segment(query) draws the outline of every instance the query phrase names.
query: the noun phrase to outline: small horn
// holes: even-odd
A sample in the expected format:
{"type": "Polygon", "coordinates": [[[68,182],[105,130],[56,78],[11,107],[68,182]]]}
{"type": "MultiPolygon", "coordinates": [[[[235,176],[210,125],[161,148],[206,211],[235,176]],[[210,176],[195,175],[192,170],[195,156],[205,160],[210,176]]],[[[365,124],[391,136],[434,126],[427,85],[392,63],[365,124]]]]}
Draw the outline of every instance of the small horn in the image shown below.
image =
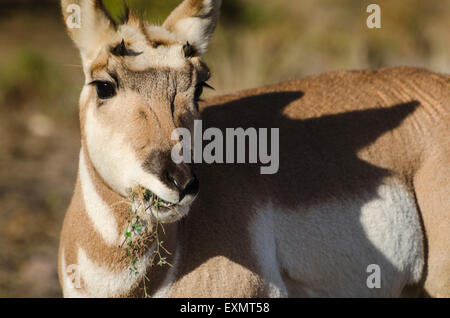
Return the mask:
{"type": "Polygon", "coordinates": [[[197,53],[195,47],[193,46],[188,42],[187,41],[185,45],[183,45],[183,51],[186,58],[188,58],[192,57],[197,53]]]}
{"type": "Polygon", "coordinates": [[[126,47],[126,45],[124,39],[122,39],[121,43],[111,48],[111,53],[116,56],[137,56],[141,54],[143,53],[141,52],[136,52],[132,50],[128,50],[126,47]]]}
{"type": "Polygon", "coordinates": [[[118,45],[112,48],[111,51],[112,54],[118,56],[123,56],[127,55],[127,51],[126,46],[123,38],[122,41],[119,45],[118,45]]]}

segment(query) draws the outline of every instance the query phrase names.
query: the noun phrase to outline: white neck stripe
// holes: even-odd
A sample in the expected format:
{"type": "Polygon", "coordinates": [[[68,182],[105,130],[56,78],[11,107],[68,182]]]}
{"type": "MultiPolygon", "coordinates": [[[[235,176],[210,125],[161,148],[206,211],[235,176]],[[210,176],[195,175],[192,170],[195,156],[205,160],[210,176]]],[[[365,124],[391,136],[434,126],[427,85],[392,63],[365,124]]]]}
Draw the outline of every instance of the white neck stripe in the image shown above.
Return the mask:
{"type": "Polygon", "coordinates": [[[101,235],[105,242],[110,245],[114,245],[118,243],[119,236],[117,223],[110,208],[98,194],[92,181],[89,175],[88,169],[85,160],[83,148],[80,153],[80,162],[79,164],[80,178],[83,198],[84,200],[86,212],[90,218],[95,228],[101,235]]]}

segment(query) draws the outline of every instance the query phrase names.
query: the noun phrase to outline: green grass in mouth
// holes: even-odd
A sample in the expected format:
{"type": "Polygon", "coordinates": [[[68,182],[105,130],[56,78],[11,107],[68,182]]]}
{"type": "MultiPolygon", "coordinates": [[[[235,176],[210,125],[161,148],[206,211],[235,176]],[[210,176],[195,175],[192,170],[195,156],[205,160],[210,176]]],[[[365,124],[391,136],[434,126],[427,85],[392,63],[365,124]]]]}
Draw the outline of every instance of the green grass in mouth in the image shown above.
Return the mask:
{"type": "Polygon", "coordinates": [[[150,191],[146,189],[143,195],[143,197],[145,201],[150,203],[150,205],[157,209],[158,209],[162,207],[167,208],[171,208],[176,205],[175,204],[168,202],[162,199],[155,194],[150,191]]]}

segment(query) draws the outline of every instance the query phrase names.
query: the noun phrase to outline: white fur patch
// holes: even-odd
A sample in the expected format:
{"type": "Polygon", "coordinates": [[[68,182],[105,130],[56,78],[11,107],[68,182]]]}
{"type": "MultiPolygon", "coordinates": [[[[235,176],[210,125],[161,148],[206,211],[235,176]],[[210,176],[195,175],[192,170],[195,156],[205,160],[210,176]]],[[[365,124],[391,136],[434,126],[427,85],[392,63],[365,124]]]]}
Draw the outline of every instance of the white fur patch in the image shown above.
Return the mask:
{"type": "MultiPolygon", "coordinates": [[[[101,13],[95,7],[94,1],[90,0],[83,0],[79,5],[81,8],[80,17],[80,28],[72,28],[68,27],[69,34],[71,34],[75,44],[76,44],[80,51],[84,67],[88,64],[98,52],[99,47],[103,46],[114,34],[114,30],[109,20],[101,13]]],[[[64,8],[69,3],[63,3],[64,8]]]]}
{"type": "MultiPolygon", "coordinates": [[[[201,12],[196,16],[189,16],[185,15],[179,20],[175,21],[171,21],[169,16],[170,25],[172,24],[172,31],[181,42],[189,41],[196,49],[200,54],[206,53],[208,45],[218,18],[218,12],[221,5],[221,0],[203,0],[201,4],[201,12]]],[[[197,2],[195,5],[198,6],[197,2]]]]}
{"type": "MultiPolygon", "coordinates": [[[[165,45],[161,45],[155,48],[149,45],[143,34],[131,27],[124,25],[120,30],[121,37],[134,44],[129,48],[139,52],[143,52],[139,55],[133,57],[125,58],[125,63],[130,70],[137,71],[142,71],[151,68],[182,68],[186,63],[183,51],[183,42],[167,46],[165,45]]],[[[151,37],[161,38],[176,42],[174,35],[173,35],[166,30],[160,27],[151,25],[146,27],[146,32],[148,32],[151,37]]]]}
{"type": "Polygon", "coordinates": [[[102,199],[98,194],[96,189],[91,180],[85,160],[85,156],[83,148],[80,153],[79,169],[82,192],[87,215],[89,216],[95,228],[101,235],[105,242],[110,245],[116,245],[119,239],[118,226],[111,209],[102,199]]]}
{"type": "Polygon", "coordinates": [[[172,223],[176,222],[180,220],[188,214],[189,210],[189,206],[185,206],[177,205],[170,210],[165,212],[161,212],[157,209],[151,208],[151,212],[154,219],[161,221],[159,222],[168,223],[172,223]]]}
{"type": "Polygon", "coordinates": [[[378,188],[378,198],[369,201],[361,208],[360,222],[368,239],[384,256],[394,267],[398,271],[408,273],[408,279],[404,282],[410,284],[418,282],[421,278],[424,264],[423,243],[423,236],[420,224],[419,213],[415,205],[415,201],[409,193],[400,186],[383,185],[378,188]]]}
{"type": "Polygon", "coordinates": [[[94,107],[89,107],[86,113],[85,130],[88,153],[96,169],[109,186],[115,191],[125,197],[128,189],[140,186],[148,189],[164,200],[173,203],[178,202],[179,196],[177,192],[170,189],[161,182],[158,177],[144,170],[140,161],[136,158],[135,154],[131,148],[127,143],[121,133],[103,124],[96,116],[94,107]]]}
{"type": "Polygon", "coordinates": [[[141,281],[154,253],[154,246],[134,265],[139,274],[136,274],[127,268],[114,272],[100,266],[91,261],[85,251],[80,247],[78,251],[78,264],[81,276],[85,285],[87,292],[90,297],[117,297],[129,291],[141,281]]]}
{"type": "Polygon", "coordinates": [[[417,210],[413,198],[403,186],[395,184],[384,184],[379,186],[377,193],[365,195],[357,199],[347,198],[338,199],[319,205],[309,207],[295,211],[283,211],[271,206],[262,209],[251,231],[258,226],[262,228],[255,236],[257,251],[268,254],[259,257],[264,268],[263,272],[266,276],[278,279],[279,271],[273,260],[276,255],[280,269],[293,281],[286,286],[291,296],[334,297],[399,297],[405,285],[419,281],[421,277],[424,263],[423,238],[417,210]],[[366,284],[369,273],[365,271],[370,264],[377,264],[381,270],[381,288],[370,289],[366,284]],[[272,236],[275,236],[276,248],[273,247],[272,236]]]}
{"type": "Polygon", "coordinates": [[[262,270],[263,279],[267,287],[267,292],[269,297],[287,297],[287,291],[281,276],[281,272],[277,261],[275,237],[273,219],[273,208],[269,205],[266,209],[260,210],[257,216],[250,225],[249,231],[252,236],[252,244],[253,250],[257,257],[262,270]]]}
{"type": "Polygon", "coordinates": [[[202,54],[206,53],[209,42],[210,36],[208,36],[206,31],[209,26],[211,22],[209,19],[205,19],[197,17],[191,17],[180,20],[175,27],[175,32],[177,36],[188,41],[195,46],[198,51],[202,54]]]}
{"type": "Polygon", "coordinates": [[[67,298],[84,298],[87,296],[79,290],[76,285],[76,281],[74,280],[75,276],[69,278],[69,274],[71,275],[75,275],[77,274],[73,272],[69,273],[68,268],[66,265],[64,249],[63,248],[61,255],[61,261],[60,259],[61,266],[62,282],[63,296],[67,298]]]}

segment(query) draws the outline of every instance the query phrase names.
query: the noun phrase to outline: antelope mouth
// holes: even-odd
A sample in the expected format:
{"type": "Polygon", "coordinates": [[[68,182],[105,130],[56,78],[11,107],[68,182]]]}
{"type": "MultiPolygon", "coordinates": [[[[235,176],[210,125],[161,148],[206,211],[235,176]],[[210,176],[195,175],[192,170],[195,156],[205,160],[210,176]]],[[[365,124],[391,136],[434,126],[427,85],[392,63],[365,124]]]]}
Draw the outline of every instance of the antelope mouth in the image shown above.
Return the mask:
{"type": "Polygon", "coordinates": [[[170,210],[177,206],[177,204],[166,201],[163,199],[159,197],[148,189],[142,188],[144,189],[143,198],[146,202],[148,202],[150,206],[158,210],[161,210],[162,212],[170,210]]]}
{"type": "Polygon", "coordinates": [[[176,221],[180,219],[187,214],[188,208],[181,205],[169,202],[161,198],[154,193],[152,191],[141,186],[139,186],[130,190],[128,198],[131,204],[131,207],[134,213],[143,217],[149,217],[152,219],[168,223],[176,221]]]}

